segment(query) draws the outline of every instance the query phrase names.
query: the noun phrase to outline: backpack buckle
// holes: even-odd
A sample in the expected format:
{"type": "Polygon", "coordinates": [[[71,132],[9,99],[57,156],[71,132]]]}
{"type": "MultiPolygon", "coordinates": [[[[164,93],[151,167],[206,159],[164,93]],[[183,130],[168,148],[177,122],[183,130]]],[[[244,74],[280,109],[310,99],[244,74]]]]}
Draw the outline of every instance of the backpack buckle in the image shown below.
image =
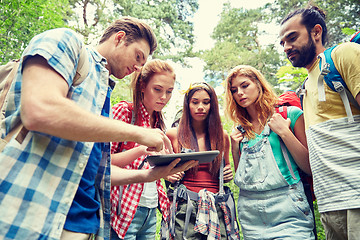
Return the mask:
{"type": "Polygon", "coordinates": [[[300,98],[306,95],[306,89],[302,88],[298,88],[296,91],[296,95],[300,98]]]}
{"type": "Polygon", "coordinates": [[[329,63],[325,63],[323,66],[323,68],[320,74],[324,76],[328,74],[330,72],[329,67],[330,69],[330,64],[329,63]]]}
{"type": "Polygon", "coordinates": [[[333,84],[336,91],[336,92],[340,92],[345,90],[345,89],[342,83],[337,81],[335,82],[334,80],[333,84]]]}

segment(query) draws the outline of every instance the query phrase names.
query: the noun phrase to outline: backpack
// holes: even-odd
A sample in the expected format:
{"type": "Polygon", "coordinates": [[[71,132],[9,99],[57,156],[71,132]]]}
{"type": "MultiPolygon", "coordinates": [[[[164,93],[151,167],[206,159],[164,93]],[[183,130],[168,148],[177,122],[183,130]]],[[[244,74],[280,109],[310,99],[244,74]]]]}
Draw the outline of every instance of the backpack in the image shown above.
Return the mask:
{"type": "MultiPolygon", "coordinates": [[[[0,66],[0,108],[1,112],[0,119],[0,123],[5,117],[5,108],[7,101],[8,93],[14,80],[20,64],[20,59],[10,61],[6,64],[0,66]]],[[[78,64],[73,82],[74,86],[81,84],[87,75],[89,71],[89,62],[87,58],[87,53],[86,48],[87,47],[83,46],[80,51],[79,59],[78,64]]],[[[16,135],[24,129],[22,123],[20,123],[10,131],[4,138],[0,138],[0,153],[4,149],[6,145],[14,135],[16,135]]]]}
{"type": "MultiPolygon", "coordinates": [[[[301,102],[300,98],[297,96],[296,92],[295,92],[291,90],[285,92],[278,97],[278,103],[275,109],[277,113],[278,113],[285,119],[287,119],[287,106],[294,106],[298,107],[302,110],[301,102]]],[[[300,176],[302,181],[304,185],[309,185],[311,191],[305,194],[310,195],[313,202],[316,198],[314,194],[313,187],[312,177],[308,175],[300,169],[299,170],[300,176]]],[[[282,149],[283,154],[286,159],[287,156],[287,152],[282,149]]],[[[283,143],[281,142],[281,144],[285,144],[283,143]]]]}
{"type": "MultiPolygon", "coordinates": [[[[278,97],[278,103],[275,109],[277,113],[278,113],[285,119],[287,119],[287,106],[294,106],[298,107],[302,109],[301,101],[295,91],[290,90],[285,92],[278,97]]],[[[314,208],[313,203],[316,199],[314,192],[312,175],[311,177],[299,168],[298,171],[302,182],[304,187],[304,191],[306,195],[308,202],[313,214],[314,220],[314,227],[313,231],[316,239],[317,239],[317,234],[315,220],[314,208]]],[[[283,155],[293,176],[294,177],[285,144],[280,137],[280,144],[283,155]]]]}
{"type": "MultiPolygon", "coordinates": [[[[350,101],[356,108],[360,109],[359,105],[349,90],[345,82],[342,78],[341,75],[336,68],[332,58],[331,54],[333,50],[336,46],[327,49],[322,53],[318,57],[320,60],[319,64],[321,72],[318,79],[318,89],[319,101],[326,101],[324,83],[323,85],[324,80],[328,86],[334,91],[338,92],[343,102],[348,119],[348,122],[354,122],[354,121],[350,106],[350,101]]],[[[354,42],[360,44],[360,30],[351,38],[350,42],[354,42]]],[[[306,79],[299,90],[300,97],[302,102],[303,95],[305,92],[305,85],[306,79]]]]}
{"type": "MultiPolygon", "coordinates": [[[[178,181],[169,187],[167,194],[170,200],[172,201],[170,209],[170,213],[169,217],[168,222],[162,221],[161,226],[161,239],[175,239],[175,219],[177,215],[177,208],[178,202],[186,203],[186,212],[184,218],[184,225],[183,229],[182,238],[185,239],[189,228],[189,222],[192,221],[190,217],[194,212],[196,216],[198,216],[198,212],[195,213],[194,207],[190,200],[197,202],[195,203],[199,204],[200,197],[199,193],[191,191],[178,181]]],[[[227,239],[240,239],[239,226],[236,215],[236,209],[235,202],[233,194],[228,186],[224,186],[224,182],[223,169],[225,165],[225,160],[223,160],[220,165],[219,174],[219,192],[213,195],[215,201],[215,205],[218,205],[222,211],[226,222],[228,221],[230,227],[226,227],[226,233],[228,237],[227,239]]]]}

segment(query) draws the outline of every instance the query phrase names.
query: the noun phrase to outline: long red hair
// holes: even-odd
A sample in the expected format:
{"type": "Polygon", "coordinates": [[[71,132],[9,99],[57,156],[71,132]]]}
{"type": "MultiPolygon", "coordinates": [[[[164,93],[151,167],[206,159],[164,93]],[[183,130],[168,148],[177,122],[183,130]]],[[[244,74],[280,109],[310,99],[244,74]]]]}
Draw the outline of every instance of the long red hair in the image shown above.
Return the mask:
{"type": "Polygon", "coordinates": [[[225,81],[226,85],[225,97],[226,103],[225,113],[234,123],[234,125],[240,125],[244,128],[245,132],[245,136],[250,139],[255,137],[254,131],[254,127],[250,121],[250,117],[246,109],[238,105],[234,99],[231,90],[232,80],[239,76],[243,76],[248,78],[257,85],[259,91],[259,95],[257,101],[256,99],[255,105],[257,112],[257,117],[259,121],[264,127],[269,117],[273,114],[274,108],[277,103],[277,97],[275,93],[272,89],[270,85],[266,80],[264,76],[258,70],[253,67],[246,65],[239,65],[232,69],[227,77],[225,81]]]}

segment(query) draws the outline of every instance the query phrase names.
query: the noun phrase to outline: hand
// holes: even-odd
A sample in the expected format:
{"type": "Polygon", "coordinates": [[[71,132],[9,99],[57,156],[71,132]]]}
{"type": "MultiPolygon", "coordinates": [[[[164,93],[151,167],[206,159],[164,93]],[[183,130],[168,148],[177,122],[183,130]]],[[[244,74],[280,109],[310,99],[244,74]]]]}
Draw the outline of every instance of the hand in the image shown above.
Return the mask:
{"type": "Polygon", "coordinates": [[[223,170],[223,172],[224,182],[228,182],[232,180],[233,178],[233,173],[230,165],[226,165],[223,170]]]}
{"type": "Polygon", "coordinates": [[[161,149],[163,150],[157,151],[148,151],[148,150],[147,146],[146,149],[147,155],[162,155],[173,154],[173,151],[172,153],[169,149],[165,148],[161,149]]]}
{"type": "Polygon", "coordinates": [[[241,133],[236,127],[233,132],[230,134],[231,144],[232,145],[237,144],[235,145],[239,145],[239,141],[240,142],[242,141],[244,137],[243,133],[241,133]]]}
{"type": "Polygon", "coordinates": [[[174,175],[176,173],[180,172],[184,172],[191,168],[196,167],[194,166],[198,165],[198,161],[193,160],[186,162],[185,163],[181,165],[176,167],[176,165],[180,162],[181,158],[177,158],[168,165],[166,166],[155,166],[154,168],[148,169],[150,170],[149,174],[150,182],[158,179],[165,178],[170,175],[174,175]]]}
{"type": "Polygon", "coordinates": [[[148,147],[143,145],[140,145],[134,148],[138,149],[138,151],[139,157],[143,155],[151,155],[151,153],[153,153],[148,151],[148,147]]]}
{"type": "Polygon", "coordinates": [[[243,140],[244,136],[242,132],[240,132],[236,127],[233,132],[230,134],[231,144],[232,152],[235,153],[233,152],[238,152],[239,150],[239,143],[243,140]]]}
{"type": "Polygon", "coordinates": [[[148,147],[147,151],[152,151],[159,152],[165,148],[170,152],[167,153],[172,154],[173,152],[171,142],[165,134],[164,132],[163,132],[159,129],[155,129],[143,128],[144,133],[142,138],[137,142],[144,145],[148,147]]]}
{"type": "Polygon", "coordinates": [[[172,183],[175,183],[176,181],[180,181],[183,177],[185,174],[185,172],[180,172],[176,173],[172,175],[167,176],[165,179],[172,183]]]}
{"type": "Polygon", "coordinates": [[[289,126],[290,128],[291,121],[289,118],[285,119],[278,113],[274,113],[272,117],[270,119],[268,123],[269,126],[271,130],[281,137],[284,137],[282,136],[290,131],[289,126]]]}

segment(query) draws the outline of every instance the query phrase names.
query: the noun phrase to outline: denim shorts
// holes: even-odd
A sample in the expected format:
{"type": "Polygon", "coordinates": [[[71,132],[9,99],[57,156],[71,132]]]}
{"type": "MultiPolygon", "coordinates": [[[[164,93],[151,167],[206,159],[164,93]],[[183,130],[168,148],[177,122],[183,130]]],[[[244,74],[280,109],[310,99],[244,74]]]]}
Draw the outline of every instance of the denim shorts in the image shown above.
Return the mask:
{"type": "MultiPolygon", "coordinates": [[[[156,209],[158,208],[150,208],[139,206],[138,205],[136,212],[132,221],[125,235],[124,240],[153,240],[155,239],[156,231],[156,224],[157,220],[156,215],[156,209]]],[[[111,235],[111,240],[118,240],[120,239],[114,230],[112,228],[111,235]]]]}

